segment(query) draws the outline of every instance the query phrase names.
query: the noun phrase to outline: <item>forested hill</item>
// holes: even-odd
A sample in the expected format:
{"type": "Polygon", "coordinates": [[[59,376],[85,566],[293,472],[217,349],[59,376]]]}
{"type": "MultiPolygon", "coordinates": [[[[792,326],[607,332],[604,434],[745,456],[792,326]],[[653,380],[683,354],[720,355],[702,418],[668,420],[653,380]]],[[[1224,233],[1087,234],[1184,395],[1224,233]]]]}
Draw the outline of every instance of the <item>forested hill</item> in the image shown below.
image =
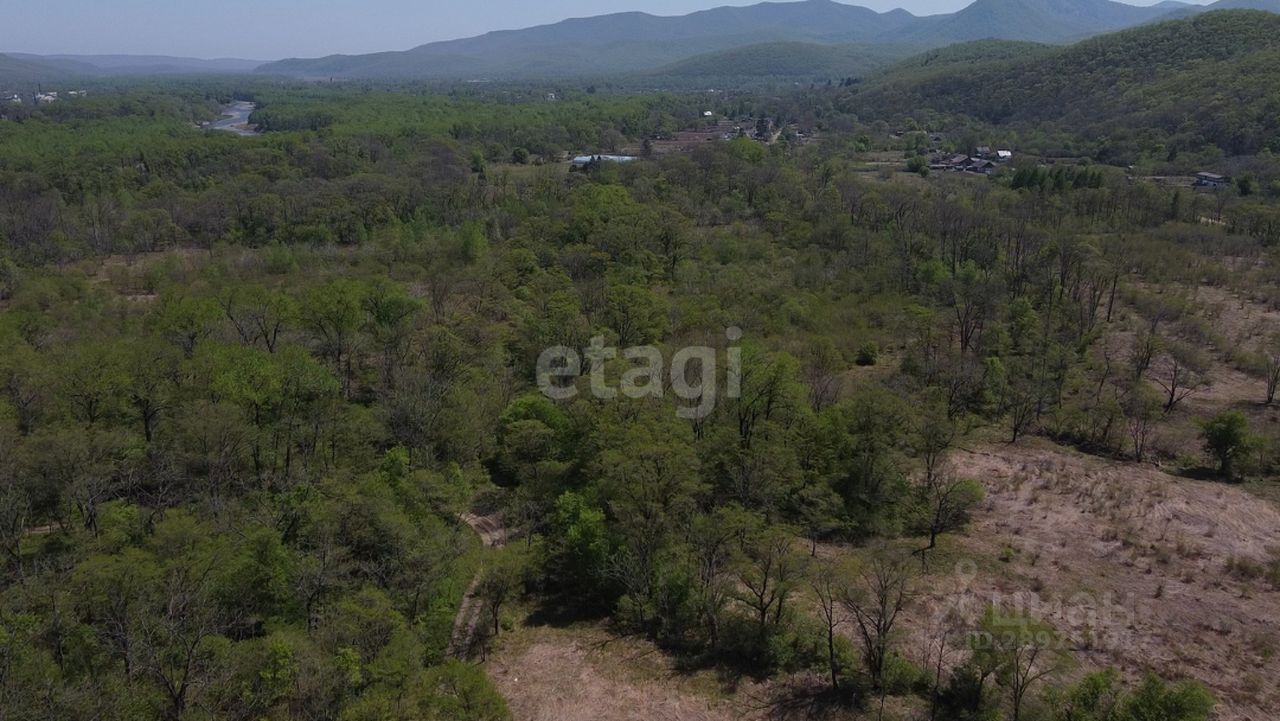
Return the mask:
{"type": "Polygon", "coordinates": [[[1163,18],[1171,11],[1195,12],[1197,8],[1160,6],[1142,7],[1107,0],[977,0],[955,14],[925,17],[904,32],[900,40],[934,45],[992,38],[1049,42],[1060,42],[1080,39],[1095,34],[1114,31],[1163,18]]]}
{"type": "Polygon", "coordinates": [[[1141,132],[1165,133],[1177,147],[1200,147],[1211,143],[1232,154],[1256,152],[1275,140],[1280,123],[1280,16],[1265,12],[1242,10],[1208,13],[1191,19],[1161,23],[1092,39],[1061,49],[1043,47],[1027,53],[1011,52],[1008,44],[979,43],[912,58],[889,69],[844,97],[845,107],[865,117],[924,117],[931,114],[962,115],[997,124],[1070,128],[1087,136],[1106,137],[1141,132]]]}
{"type": "Polygon", "coordinates": [[[259,72],[291,75],[361,77],[445,77],[471,74],[481,76],[556,76],[639,72],[653,70],[700,54],[772,42],[872,42],[919,19],[902,10],[882,14],[868,9],[824,0],[787,3],[763,3],[749,7],[722,7],[676,17],[658,16],[635,12],[566,20],[562,22],[518,30],[492,32],[476,37],[428,44],[407,51],[307,59],[291,59],[263,66],[259,72]]]}
{"type": "Polygon", "coordinates": [[[212,74],[219,75],[229,75],[250,72],[260,65],[262,61],[231,58],[207,59],[171,56],[146,55],[40,55],[17,53],[11,55],[16,59],[61,69],[78,76],[140,76],[212,74]]]}
{"type": "Polygon", "coordinates": [[[39,55],[23,53],[0,54],[0,91],[11,90],[11,86],[72,79],[79,80],[99,78],[146,77],[178,75],[232,75],[251,72],[261,61],[234,59],[216,59],[210,60],[181,57],[145,55],[39,55]]]}
{"type": "MultiPolygon", "coordinates": [[[[37,80],[58,78],[66,74],[63,69],[50,65],[17,58],[8,55],[0,54],[0,83],[29,83],[37,80]]],[[[0,91],[8,89],[0,87],[0,91]]]]}
{"type": "Polygon", "coordinates": [[[919,48],[895,45],[825,45],[813,43],[783,42],[760,44],[699,55],[655,71],[650,76],[673,78],[761,78],[774,77],[820,79],[841,78],[863,74],[885,67],[910,55],[919,48]]]}
{"type": "MultiPolygon", "coordinates": [[[[828,0],[807,0],[803,2],[768,2],[746,7],[723,7],[676,17],[661,17],[636,12],[568,20],[558,23],[519,30],[492,32],[478,37],[427,44],[407,51],[307,59],[291,59],[261,66],[259,72],[307,77],[418,78],[518,78],[650,72],[699,55],[756,45],[784,43],[941,46],[956,42],[983,39],[1031,40],[1041,42],[1071,42],[1093,35],[1204,11],[1204,7],[1173,2],[1142,8],[1111,0],[978,0],[956,13],[918,17],[900,9],[884,13],[828,0]]],[[[1275,11],[1280,8],[1280,0],[1221,0],[1225,3],[1246,2],[1275,11]]],[[[807,49],[796,57],[782,59],[783,63],[800,64],[814,51],[807,49]]],[[[778,61],[765,66],[771,74],[778,61]]]]}

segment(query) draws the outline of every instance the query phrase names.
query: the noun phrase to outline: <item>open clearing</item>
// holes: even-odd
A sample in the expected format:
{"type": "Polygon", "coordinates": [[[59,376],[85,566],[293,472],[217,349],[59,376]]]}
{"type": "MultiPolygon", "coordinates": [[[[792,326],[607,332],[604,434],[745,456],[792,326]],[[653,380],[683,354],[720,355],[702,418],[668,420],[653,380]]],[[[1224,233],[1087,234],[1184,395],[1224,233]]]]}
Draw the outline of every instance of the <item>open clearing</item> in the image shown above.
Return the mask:
{"type": "MultiPolygon", "coordinates": [[[[1114,665],[1133,679],[1150,670],[1172,679],[1191,677],[1209,686],[1219,698],[1218,721],[1265,721],[1280,717],[1280,695],[1273,682],[1280,673],[1280,594],[1265,579],[1228,568],[1229,558],[1245,569],[1263,566],[1280,546],[1280,509],[1236,486],[1174,477],[1152,466],[1101,460],[1038,440],[1019,446],[996,444],[954,453],[953,462],[958,473],[981,480],[989,492],[968,533],[951,541],[906,617],[901,650],[920,662],[929,626],[941,611],[952,610],[972,620],[990,603],[1021,607],[1054,624],[1067,637],[1080,672],[1114,665]]],[[[763,688],[726,688],[710,672],[682,675],[668,658],[643,641],[616,638],[597,625],[564,628],[526,627],[504,637],[488,665],[490,675],[509,702],[516,721],[704,720],[768,718],[763,688]]],[[[963,658],[953,649],[949,663],[963,658]]]]}
{"type": "MultiPolygon", "coordinates": [[[[1039,442],[1022,447],[997,446],[954,455],[959,473],[982,480],[989,494],[961,545],[974,559],[961,567],[949,584],[929,584],[959,593],[976,607],[992,602],[1019,605],[1051,622],[1068,636],[1076,658],[1088,667],[1116,666],[1132,677],[1150,670],[1169,678],[1192,677],[1213,689],[1220,701],[1216,717],[1225,721],[1261,721],[1280,717],[1280,695],[1273,681],[1280,673],[1280,627],[1280,592],[1250,570],[1266,566],[1280,547],[1280,513],[1274,505],[1235,486],[1173,477],[1151,466],[1103,460],[1039,442]]],[[[954,600],[935,593],[933,602],[954,600]]]]}
{"type": "Polygon", "coordinates": [[[647,643],[615,638],[598,626],[577,626],[569,628],[532,627],[519,629],[503,640],[488,666],[489,675],[507,700],[515,721],[728,721],[742,718],[740,710],[724,698],[716,698],[713,681],[678,674],[669,659],[647,643]]]}

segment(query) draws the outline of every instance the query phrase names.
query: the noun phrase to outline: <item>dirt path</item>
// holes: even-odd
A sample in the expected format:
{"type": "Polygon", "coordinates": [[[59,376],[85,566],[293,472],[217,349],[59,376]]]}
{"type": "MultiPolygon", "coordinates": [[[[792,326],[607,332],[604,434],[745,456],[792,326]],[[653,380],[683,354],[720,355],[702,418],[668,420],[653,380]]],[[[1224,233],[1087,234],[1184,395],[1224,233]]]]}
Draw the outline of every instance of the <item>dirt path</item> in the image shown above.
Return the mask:
{"type": "MultiPolygon", "coordinates": [[[[447,651],[448,655],[462,659],[470,655],[475,641],[475,632],[479,624],[483,608],[483,602],[477,595],[478,585],[481,579],[482,572],[477,572],[465,594],[456,617],[447,651]]],[[[478,534],[484,547],[497,548],[505,545],[509,532],[497,515],[485,516],[463,513],[458,516],[478,534]]]]}

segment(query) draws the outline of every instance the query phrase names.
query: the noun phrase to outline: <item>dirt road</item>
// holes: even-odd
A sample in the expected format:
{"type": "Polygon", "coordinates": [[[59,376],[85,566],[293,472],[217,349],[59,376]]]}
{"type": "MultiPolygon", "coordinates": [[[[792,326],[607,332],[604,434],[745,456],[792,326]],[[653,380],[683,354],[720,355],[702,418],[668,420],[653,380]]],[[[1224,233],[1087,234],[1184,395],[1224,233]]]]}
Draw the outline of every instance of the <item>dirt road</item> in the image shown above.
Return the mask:
{"type": "MultiPolygon", "coordinates": [[[[476,632],[483,610],[483,602],[476,594],[483,570],[476,574],[466,592],[457,614],[447,650],[447,654],[456,658],[465,659],[472,653],[476,638],[476,632]]],[[[498,515],[480,516],[464,512],[458,517],[477,533],[485,547],[496,548],[505,545],[509,532],[498,515]]]]}

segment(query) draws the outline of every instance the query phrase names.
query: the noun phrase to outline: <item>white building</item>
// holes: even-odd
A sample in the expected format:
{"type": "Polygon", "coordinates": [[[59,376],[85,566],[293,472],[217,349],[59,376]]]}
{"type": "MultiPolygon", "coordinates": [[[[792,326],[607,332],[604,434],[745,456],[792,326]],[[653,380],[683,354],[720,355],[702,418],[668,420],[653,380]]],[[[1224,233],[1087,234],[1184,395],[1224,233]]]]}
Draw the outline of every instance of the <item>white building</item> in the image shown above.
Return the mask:
{"type": "Polygon", "coordinates": [[[602,163],[606,162],[621,163],[631,162],[638,159],[633,156],[609,155],[585,155],[574,157],[572,161],[573,166],[580,168],[585,167],[593,163],[602,163]]]}

